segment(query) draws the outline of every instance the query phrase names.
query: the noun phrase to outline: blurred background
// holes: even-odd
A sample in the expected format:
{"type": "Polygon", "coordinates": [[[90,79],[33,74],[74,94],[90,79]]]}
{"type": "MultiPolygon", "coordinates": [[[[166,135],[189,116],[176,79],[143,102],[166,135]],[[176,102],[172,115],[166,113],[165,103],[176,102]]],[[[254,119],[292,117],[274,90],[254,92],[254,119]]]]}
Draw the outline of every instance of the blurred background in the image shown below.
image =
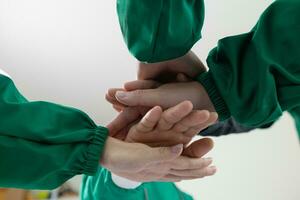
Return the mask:
{"type": "MultiPolygon", "coordinates": [[[[122,39],[117,19],[115,1],[87,0],[0,0],[0,66],[12,76],[16,84],[22,93],[31,100],[45,100],[75,107],[87,112],[99,125],[106,125],[116,114],[109,104],[104,99],[104,94],[109,87],[119,87],[126,81],[135,79],[136,69],[136,61],[128,52],[122,39]]],[[[229,199],[234,200],[300,200],[300,152],[299,143],[292,118],[286,113],[273,127],[267,130],[259,130],[245,134],[226,136],[219,138],[215,138],[215,149],[208,155],[214,158],[215,164],[218,168],[218,173],[213,177],[179,183],[180,188],[192,194],[196,199],[209,200],[229,199]]],[[[197,43],[193,50],[204,61],[208,53],[222,37],[247,32],[253,27],[263,11],[272,1],[268,0],[206,0],[206,18],[203,30],[203,39],[197,43]]],[[[76,177],[70,182],[68,187],[76,192],[80,186],[80,177],[76,177]]],[[[8,191],[1,189],[0,194],[4,200],[18,200],[9,198],[2,194],[8,191]]],[[[78,199],[74,196],[67,199],[78,199]]],[[[35,196],[43,196],[41,193],[35,196]]]]}

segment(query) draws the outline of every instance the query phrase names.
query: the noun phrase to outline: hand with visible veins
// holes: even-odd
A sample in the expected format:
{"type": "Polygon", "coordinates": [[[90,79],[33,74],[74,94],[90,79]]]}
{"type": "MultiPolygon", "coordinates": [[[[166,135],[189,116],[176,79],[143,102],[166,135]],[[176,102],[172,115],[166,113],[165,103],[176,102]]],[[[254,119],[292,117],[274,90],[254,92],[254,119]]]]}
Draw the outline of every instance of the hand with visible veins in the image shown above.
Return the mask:
{"type": "MultiPolygon", "coordinates": [[[[185,116],[184,120],[180,121],[176,127],[176,129],[171,131],[182,131],[181,129],[177,129],[179,125],[183,128],[187,128],[187,126],[194,125],[188,132],[193,132],[193,134],[189,134],[192,138],[202,130],[215,123],[218,117],[215,112],[211,112],[204,110],[193,110],[193,106],[190,101],[186,101],[174,107],[169,109],[162,113],[162,117],[161,121],[166,121],[165,118],[169,118],[170,119],[173,115],[177,116],[185,116]],[[177,108],[182,109],[183,113],[178,114],[177,108]]],[[[110,136],[123,140],[129,135],[127,139],[132,137],[132,133],[134,129],[130,129],[133,125],[145,115],[149,109],[148,107],[125,107],[109,125],[106,126],[110,129],[110,136]]],[[[161,140],[162,140],[164,135],[161,135],[161,140]]],[[[140,137],[139,133],[136,137],[140,137]]]]}
{"type": "MultiPolygon", "coordinates": [[[[132,143],[141,147],[135,149],[129,148],[130,145],[125,143],[128,147],[122,150],[115,148],[116,153],[106,157],[108,159],[102,159],[101,163],[107,164],[107,168],[116,174],[129,179],[142,182],[158,180],[161,181],[177,181],[205,176],[201,167],[204,161],[201,157],[205,154],[214,146],[210,139],[205,138],[194,142],[183,151],[183,156],[171,158],[167,147],[158,147],[149,149],[149,153],[145,153],[145,145],[138,143],[132,143]],[[118,169],[109,168],[109,163],[113,163],[119,161],[122,157],[122,152],[127,154],[131,150],[133,158],[125,161],[118,169]],[[145,155],[144,161],[136,163],[134,160],[138,161],[142,160],[134,157],[141,154],[145,155]],[[160,153],[156,155],[157,149],[160,153]],[[155,156],[155,163],[153,161],[155,156]]],[[[113,104],[114,108],[120,112],[116,119],[108,125],[111,136],[125,140],[128,132],[134,123],[142,118],[152,106],[142,106],[128,107],[118,101],[115,94],[119,90],[123,91],[133,89],[139,89],[139,93],[143,94],[143,89],[153,89],[162,85],[158,82],[149,80],[145,81],[141,80],[139,81],[125,84],[125,89],[111,89],[106,96],[106,99],[113,104]]],[[[140,64],[138,75],[139,79],[149,79],[158,80],[161,82],[167,82],[163,73],[171,74],[168,71],[173,74],[171,79],[177,79],[178,82],[186,82],[200,73],[207,70],[197,57],[190,53],[189,55],[172,61],[153,64],[140,64]]],[[[203,129],[216,121],[217,113],[209,113],[208,119],[203,124],[203,129]]],[[[129,141],[133,140],[142,141],[144,137],[138,136],[132,129],[130,138],[126,139],[129,141]]],[[[213,167],[206,171],[206,175],[213,174],[217,170],[213,167]]],[[[157,134],[151,134],[158,139],[157,134]]],[[[205,162],[211,163],[209,159],[205,162]]],[[[144,116],[149,117],[153,114],[144,116]]]]}
{"type": "MultiPolygon", "coordinates": [[[[124,84],[125,89],[110,89],[106,95],[106,99],[112,104],[114,108],[120,112],[116,120],[112,122],[111,126],[114,127],[114,132],[118,132],[123,130],[123,133],[129,130],[128,127],[131,122],[138,120],[150,109],[148,108],[158,105],[165,109],[172,107],[185,100],[191,101],[195,110],[207,110],[216,115],[214,107],[203,87],[199,83],[187,81],[183,82],[173,83],[164,84],[162,85],[155,81],[147,80],[139,80],[130,82],[124,84]]],[[[181,79],[187,79],[186,77],[182,76],[181,79]]]]}
{"type": "MultiPolygon", "coordinates": [[[[170,146],[178,144],[183,144],[187,145],[191,140],[193,136],[197,134],[201,130],[206,127],[210,116],[208,111],[193,111],[191,102],[185,101],[163,112],[159,106],[155,107],[148,112],[139,123],[131,127],[124,141],[143,143],[153,147],[164,146],[170,146]]],[[[205,138],[194,142],[186,148],[184,150],[182,156],[176,159],[162,163],[155,163],[137,171],[134,175],[131,173],[112,171],[113,173],[131,180],[145,182],[153,180],[153,179],[161,181],[176,181],[199,178],[212,175],[216,172],[215,166],[209,167],[213,160],[200,158],[213,148],[213,143],[211,139],[205,138]]],[[[210,120],[211,124],[217,119],[217,115],[212,115],[213,116],[210,120]]]]}
{"type": "Polygon", "coordinates": [[[154,107],[151,111],[147,113],[139,123],[131,127],[127,135],[126,136],[125,141],[130,142],[137,142],[146,144],[153,147],[166,146],[170,146],[178,144],[182,144],[187,145],[192,139],[196,135],[210,124],[214,123],[217,119],[217,115],[213,112],[212,114],[205,110],[193,110],[193,106],[190,101],[185,101],[181,103],[164,111],[158,106],[154,107]]]}
{"type": "MultiPolygon", "coordinates": [[[[162,83],[177,82],[183,82],[191,80],[201,73],[207,71],[207,69],[198,57],[190,50],[186,55],[175,59],[162,62],[154,63],[139,63],[138,68],[137,77],[139,81],[130,83],[129,84],[125,84],[124,88],[120,88],[110,89],[106,95],[106,99],[113,104],[113,107],[118,111],[123,110],[125,104],[120,103],[115,97],[115,91],[130,90],[128,91],[134,90],[153,89],[159,87],[162,83]],[[142,80],[147,80],[145,82],[142,80]]],[[[175,104],[171,105],[174,106],[175,104]]]]}
{"type": "Polygon", "coordinates": [[[149,80],[137,80],[131,82],[125,83],[124,87],[125,89],[120,90],[116,89],[108,90],[109,97],[116,101],[124,106],[132,106],[152,107],[156,105],[160,106],[164,109],[171,107],[185,100],[191,101],[193,105],[195,110],[200,110],[204,109],[213,112],[215,111],[214,107],[208,95],[203,87],[200,83],[194,81],[169,83],[161,85],[157,82],[149,80]]]}
{"type": "Polygon", "coordinates": [[[184,100],[190,100],[193,104],[195,109],[203,109],[211,111],[215,111],[214,107],[202,85],[196,82],[192,82],[191,80],[201,73],[206,71],[206,68],[198,57],[191,51],[179,58],[167,61],[156,63],[140,63],[138,67],[138,80],[126,83],[123,88],[116,88],[110,89],[106,95],[106,100],[112,104],[114,109],[121,113],[116,121],[120,122],[120,124],[112,124],[116,127],[118,127],[118,131],[124,130],[128,130],[129,123],[135,120],[139,120],[149,109],[151,107],[158,105],[165,109],[176,105],[184,100]],[[162,83],[167,83],[170,82],[169,84],[162,85],[162,83]]]}

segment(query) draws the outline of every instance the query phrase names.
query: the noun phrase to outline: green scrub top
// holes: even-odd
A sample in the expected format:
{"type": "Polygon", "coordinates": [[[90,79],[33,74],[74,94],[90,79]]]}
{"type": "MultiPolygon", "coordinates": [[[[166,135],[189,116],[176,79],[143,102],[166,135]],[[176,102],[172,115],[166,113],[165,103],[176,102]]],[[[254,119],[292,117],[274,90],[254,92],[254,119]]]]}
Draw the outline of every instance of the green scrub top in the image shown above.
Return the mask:
{"type": "MultiPolygon", "coordinates": [[[[282,115],[283,111],[289,111],[295,119],[300,135],[300,108],[300,9],[300,0],[277,0],[269,6],[261,16],[256,25],[250,32],[221,39],[216,47],[211,50],[207,59],[209,71],[196,78],[205,88],[209,95],[221,120],[225,120],[231,116],[239,123],[251,127],[263,126],[275,121],[282,115]]],[[[162,1],[134,0],[130,1],[118,0],[118,11],[122,32],[129,50],[139,61],[154,62],[167,60],[171,58],[183,56],[200,37],[200,27],[202,27],[204,16],[203,7],[203,0],[172,0],[162,1]]]]}
{"type": "Polygon", "coordinates": [[[86,114],[79,110],[47,102],[37,101],[29,101],[21,95],[10,78],[0,74],[0,187],[8,187],[28,189],[51,189],[56,188],[75,175],[80,174],[94,175],[97,170],[102,152],[108,133],[108,129],[96,125],[86,114]]]}
{"type": "Polygon", "coordinates": [[[179,57],[187,53],[192,47],[201,37],[201,31],[204,19],[204,4],[202,0],[117,0],[117,10],[119,18],[119,21],[123,36],[129,50],[140,61],[152,63],[179,57]]]}
{"type": "Polygon", "coordinates": [[[189,195],[178,189],[174,183],[168,182],[151,182],[143,183],[135,189],[128,189],[122,188],[115,184],[112,179],[109,171],[104,168],[99,167],[97,172],[95,176],[84,176],[82,185],[81,194],[81,200],[135,200],[193,200],[192,196],[189,195]]]}

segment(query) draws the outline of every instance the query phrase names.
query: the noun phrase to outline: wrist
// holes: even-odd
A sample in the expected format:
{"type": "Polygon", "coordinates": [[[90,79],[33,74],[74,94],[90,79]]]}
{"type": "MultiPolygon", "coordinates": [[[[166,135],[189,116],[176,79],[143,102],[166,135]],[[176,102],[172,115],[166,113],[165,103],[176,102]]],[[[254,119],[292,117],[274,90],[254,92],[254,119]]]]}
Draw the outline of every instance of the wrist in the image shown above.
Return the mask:
{"type": "Polygon", "coordinates": [[[201,95],[203,100],[204,108],[205,108],[209,111],[212,112],[216,112],[216,110],[213,103],[212,102],[205,88],[201,83],[200,85],[202,89],[201,91],[201,95]]]}
{"type": "Polygon", "coordinates": [[[149,147],[143,144],[137,143],[129,143],[116,139],[112,137],[108,137],[107,141],[106,141],[101,160],[100,161],[100,165],[112,172],[134,172],[138,170],[142,166],[147,164],[147,161],[144,156],[139,155],[139,152],[147,152],[149,147]]]}
{"type": "Polygon", "coordinates": [[[196,93],[198,97],[195,103],[194,108],[194,109],[201,110],[207,110],[211,112],[216,112],[214,105],[211,100],[205,88],[202,84],[198,82],[194,82],[194,84],[193,88],[197,89],[196,90],[196,93]]]}
{"type": "Polygon", "coordinates": [[[117,144],[118,141],[110,136],[108,136],[105,142],[103,152],[100,161],[100,165],[108,169],[110,168],[111,163],[113,159],[113,155],[114,147],[119,144],[117,144]]]}

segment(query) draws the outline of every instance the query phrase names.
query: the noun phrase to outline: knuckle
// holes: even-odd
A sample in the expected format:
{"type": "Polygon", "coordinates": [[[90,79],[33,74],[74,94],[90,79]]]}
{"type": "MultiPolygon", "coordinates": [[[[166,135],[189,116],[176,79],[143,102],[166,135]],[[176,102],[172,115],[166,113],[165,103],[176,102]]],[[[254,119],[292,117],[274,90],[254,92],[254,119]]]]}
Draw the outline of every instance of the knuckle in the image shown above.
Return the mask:
{"type": "Polygon", "coordinates": [[[186,123],[182,122],[178,123],[178,124],[183,132],[187,131],[189,128],[189,127],[186,123]]]}
{"type": "Polygon", "coordinates": [[[201,158],[199,159],[198,159],[196,164],[197,166],[197,168],[201,168],[205,167],[205,160],[201,158]]]}
{"type": "Polygon", "coordinates": [[[184,128],[182,124],[181,123],[177,123],[173,128],[173,131],[178,132],[183,132],[181,131],[185,129],[184,128]]]}
{"type": "Polygon", "coordinates": [[[170,120],[168,120],[172,122],[172,123],[176,121],[179,117],[176,112],[170,112],[169,115],[170,120]]]}
{"type": "Polygon", "coordinates": [[[183,136],[182,140],[183,144],[188,144],[192,139],[192,137],[183,136]]]}
{"type": "Polygon", "coordinates": [[[192,160],[188,160],[186,163],[186,169],[192,169],[194,166],[194,162],[192,160]]]}
{"type": "Polygon", "coordinates": [[[139,96],[143,95],[145,92],[144,90],[139,89],[134,91],[133,90],[134,95],[139,96]]]}
{"type": "Polygon", "coordinates": [[[163,115],[162,118],[162,123],[166,126],[171,126],[172,124],[169,120],[167,116],[165,115],[163,115]]]}
{"type": "Polygon", "coordinates": [[[199,178],[203,178],[206,174],[206,170],[201,169],[203,170],[198,170],[193,174],[195,175],[199,178]]]}
{"type": "Polygon", "coordinates": [[[172,135],[172,136],[177,143],[187,144],[186,143],[186,138],[185,140],[186,137],[182,134],[174,134],[176,135],[172,135]]]}

